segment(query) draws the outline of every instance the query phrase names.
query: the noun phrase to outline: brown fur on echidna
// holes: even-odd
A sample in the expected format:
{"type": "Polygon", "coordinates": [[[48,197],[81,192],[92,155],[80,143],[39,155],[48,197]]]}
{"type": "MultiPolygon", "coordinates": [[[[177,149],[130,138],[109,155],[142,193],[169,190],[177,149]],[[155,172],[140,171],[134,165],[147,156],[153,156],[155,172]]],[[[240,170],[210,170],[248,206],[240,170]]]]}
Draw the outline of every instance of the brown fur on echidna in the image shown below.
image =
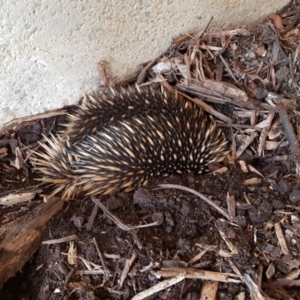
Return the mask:
{"type": "Polygon", "coordinates": [[[41,182],[55,187],[52,196],[62,191],[62,198],[72,198],[82,191],[87,195],[105,195],[121,190],[129,192],[138,187],[146,184],[150,179],[158,177],[165,177],[175,173],[191,172],[197,174],[205,172],[209,163],[223,160],[226,154],[226,139],[211,117],[194,104],[177,95],[151,87],[132,87],[127,89],[111,90],[103,94],[96,94],[88,96],[89,102],[84,107],[80,106],[68,117],[70,122],[66,125],[66,134],[48,139],[46,143],[42,145],[42,151],[36,153],[35,167],[42,175],[41,182]]]}

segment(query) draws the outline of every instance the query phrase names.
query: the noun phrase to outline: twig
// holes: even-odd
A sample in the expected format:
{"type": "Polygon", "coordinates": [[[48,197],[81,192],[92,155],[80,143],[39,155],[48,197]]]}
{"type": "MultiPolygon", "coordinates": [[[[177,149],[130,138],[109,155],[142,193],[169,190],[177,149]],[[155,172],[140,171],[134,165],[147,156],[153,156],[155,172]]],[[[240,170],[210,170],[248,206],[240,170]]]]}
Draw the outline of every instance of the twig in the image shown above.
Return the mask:
{"type": "Polygon", "coordinates": [[[72,268],[69,273],[65,279],[64,284],[64,288],[67,288],[68,284],[70,281],[75,271],[75,268],[72,268]]]}
{"type": "Polygon", "coordinates": [[[109,83],[106,69],[109,64],[107,61],[100,61],[98,64],[99,82],[99,86],[102,87],[108,87],[109,85],[109,83]]]}
{"type": "Polygon", "coordinates": [[[230,124],[233,123],[232,119],[217,111],[213,108],[201,100],[197,98],[193,98],[183,93],[179,92],[179,94],[183,95],[183,96],[196,104],[200,107],[205,111],[212,115],[213,115],[219,119],[224,121],[225,122],[230,124]]]}
{"type": "Polygon", "coordinates": [[[136,84],[139,85],[144,82],[147,74],[148,69],[152,67],[162,55],[161,53],[160,55],[156,57],[156,58],[151,61],[143,68],[138,76],[137,81],[136,79],[136,84]]]}
{"type": "Polygon", "coordinates": [[[221,225],[220,221],[217,221],[215,224],[217,229],[218,229],[220,235],[222,239],[223,239],[230,250],[231,252],[231,254],[238,254],[238,250],[234,244],[229,240],[222,228],[221,225]]]}
{"type": "Polygon", "coordinates": [[[245,283],[248,288],[250,292],[251,299],[261,300],[265,300],[265,298],[261,292],[259,288],[253,281],[250,276],[251,275],[245,274],[245,283]]]}
{"type": "Polygon", "coordinates": [[[90,231],[93,225],[94,221],[99,209],[99,206],[97,206],[96,203],[93,209],[92,214],[90,215],[86,229],[89,231],[90,231]]]}
{"type": "Polygon", "coordinates": [[[239,148],[236,153],[236,155],[235,159],[238,159],[242,153],[243,153],[256,137],[257,136],[257,132],[253,132],[246,140],[244,140],[242,144],[239,148]]]}
{"type": "Polygon", "coordinates": [[[13,120],[13,121],[6,123],[4,127],[0,128],[0,135],[6,132],[7,131],[20,123],[24,122],[28,122],[41,119],[43,118],[47,118],[59,115],[63,115],[67,113],[67,111],[63,110],[59,110],[61,111],[56,111],[40,114],[35,115],[33,116],[18,118],[13,120]]]}
{"type": "Polygon", "coordinates": [[[231,220],[231,218],[227,212],[225,210],[218,206],[212,201],[202,194],[194,190],[187,187],[178,185],[170,184],[160,184],[159,187],[164,188],[172,188],[186,191],[191,193],[194,194],[199,197],[203,200],[208,204],[215,208],[217,211],[229,220],[231,220]]]}
{"type": "Polygon", "coordinates": [[[120,287],[122,287],[125,279],[126,279],[128,273],[130,269],[135,261],[137,257],[138,256],[134,253],[131,257],[130,259],[126,259],[125,265],[123,271],[121,275],[120,282],[120,287]]]}
{"type": "Polygon", "coordinates": [[[286,243],[284,235],[282,231],[282,229],[280,223],[275,223],[274,226],[275,231],[277,238],[279,242],[279,244],[283,253],[283,254],[287,255],[289,254],[289,250],[286,243]]]}
{"type": "Polygon", "coordinates": [[[161,270],[155,272],[160,276],[165,277],[171,277],[175,276],[179,274],[185,274],[185,278],[194,279],[199,279],[215,281],[222,282],[227,282],[240,283],[241,281],[240,276],[232,273],[225,273],[203,270],[192,268],[172,267],[168,267],[166,268],[162,267],[161,270]]]}
{"type": "Polygon", "coordinates": [[[158,222],[155,222],[147,224],[134,226],[125,224],[116,216],[111,213],[97,198],[92,197],[92,201],[99,206],[107,217],[114,222],[117,226],[123,230],[128,231],[134,230],[136,229],[149,227],[158,225],[158,222]]]}
{"type": "Polygon", "coordinates": [[[229,66],[227,62],[220,53],[220,58],[221,60],[228,72],[231,76],[232,78],[238,86],[242,89],[242,88],[232,72],[230,67],[229,66]]]}
{"type": "Polygon", "coordinates": [[[203,30],[204,31],[200,32],[200,34],[195,37],[198,39],[200,39],[207,30],[209,26],[213,19],[213,16],[211,16],[211,17],[207,24],[203,30]]]}
{"type": "Polygon", "coordinates": [[[109,273],[106,266],[103,255],[102,254],[99,247],[97,242],[95,238],[92,239],[92,240],[95,246],[99,257],[104,271],[106,277],[108,278],[109,274],[109,273]]]}
{"type": "Polygon", "coordinates": [[[75,241],[73,240],[77,239],[77,235],[72,235],[58,239],[54,239],[45,241],[42,242],[43,245],[47,245],[56,244],[63,243],[71,241],[75,241]]]}
{"type": "MultiPolygon", "coordinates": [[[[265,121],[266,121],[266,124],[265,124],[263,129],[260,135],[259,139],[259,143],[257,151],[258,152],[258,156],[262,156],[263,152],[263,151],[265,147],[267,136],[270,130],[274,116],[275,116],[275,110],[273,109],[271,109],[265,121]]],[[[256,124],[255,128],[257,126],[256,124]]]]}
{"type": "Polygon", "coordinates": [[[300,12],[297,12],[294,17],[291,23],[289,25],[288,24],[284,30],[279,33],[282,34],[286,33],[293,28],[293,27],[297,22],[300,16],[300,12]]]}
{"type": "Polygon", "coordinates": [[[289,119],[288,115],[286,111],[283,107],[280,107],[278,111],[279,113],[280,118],[284,131],[286,137],[289,142],[290,146],[292,152],[295,152],[299,150],[299,146],[297,138],[294,132],[293,127],[289,119]]]}
{"type": "Polygon", "coordinates": [[[165,280],[157,284],[152,287],[137,294],[131,299],[133,300],[142,300],[154,294],[180,282],[185,279],[185,275],[186,274],[182,273],[170,279],[165,280]]]}

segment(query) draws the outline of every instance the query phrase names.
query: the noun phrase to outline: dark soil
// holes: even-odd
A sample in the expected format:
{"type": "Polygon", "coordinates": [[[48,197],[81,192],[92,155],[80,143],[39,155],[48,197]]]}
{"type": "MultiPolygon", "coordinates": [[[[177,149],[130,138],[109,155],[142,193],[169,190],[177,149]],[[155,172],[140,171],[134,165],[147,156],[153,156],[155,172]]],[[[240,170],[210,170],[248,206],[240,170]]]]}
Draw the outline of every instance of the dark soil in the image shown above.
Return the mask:
{"type": "MultiPolygon", "coordinates": [[[[227,166],[226,171],[196,176],[190,174],[159,179],[132,193],[118,193],[99,199],[111,214],[120,220],[115,221],[94,204],[92,199],[83,195],[64,204],[64,210],[50,220],[42,234],[42,242],[76,235],[72,242],[41,244],[37,251],[15,276],[8,280],[0,291],[0,300],[117,299],[130,299],[139,293],[168,280],[164,272],[173,270],[172,278],[179,274],[201,273],[204,277],[186,277],[180,282],[142,299],[184,299],[188,300],[207,299],[201,294],[207,282],[217,283],[217,295],[208,299],[300,299],[300,235],[299,130],[300,126],[299,99],[299,20],[300,5],[293,0],[287,14],[280,12],[286,31],[279,31],[269,19],[252,30],[250,34],[245,34],[241,29],[240,34],[209,30],[203,34],[187,35],[174,40],[171,50],[152,63],[171,62],[181,67],[161,74],[173,88],[178,86],[191,97],[197,97],[207,101],[218,111],[231,118],[232,122],[222,125],[232,151],[223,163],[211,166],[213,172],[227,166]],[[159,189],[160,183],[171,183],[191,188],[203,194],[229,214],[230,218],[223,217],[215,208],[193,194],[176,189],[159,189]],[[248,103],[243,103],[239,96],[224,94],[228,82],[235,84],[249,96],[248,103]],[[257,136],[239,158],[235,158],[236,151],[256,130],[257,136]],[[155,226],[129,230],[120,229],[120,223],[133,226],[158,222],[155,226]],[[267,151],[263,142],[260,155],[258,150],[261,141],[269,142],[273,149],[267,151]],[[184,84],[191,80],[199,84],[194,90],[184,84]],[[247,284],[247,278],[251,279],[259,294],[250,294],[256,289],[247,284]],[[208,79],[215,82],[214,87],[200,85],[208,79]],[[221,281],[216,278],[219,273],[227,273],[226,280],[221,281]],[[274,106],[266,103],[267,95],[276,100],[274,106]],[[213,271],[216,276],[207,280],[208,271],[213,271]],[[263,133],[273,135],[264,139],[263,133]],[[278,112],[286,112],[285,119],[278,112]],[[246,183],[250,179],[256,179],[254,183],[246,183]],[[130,263],[129,272],[123,271],[130,263]],[[76,253],[71,255],[73,245],[76,253]]],[[[59,124],[66,122],[66,115],[30,120],[0,130],[0,197],[30,189],[38,193],[30,202],[0,207],[0,230],[15,220],[28,215],[44,205],[51,190],[38,185],[34,178],[40,176],[33,172],[29,157],[39,148],[38,142],[51,133],[55,134],[64,129],[59,124]]],[[[138,77],[139,82],[158,80],[150,67],[138,77]]],[[[0,260],[4,251],[0,246],[0,260]]],[[[0,233],[0,244],[4,238],[0,233]]]]}
{"type": "MultiPolygon", "coordinates": [[[[233,273],[232,264],[236,267],[241,274],[248,274],[255,278],[257,269],[261,266],[266,269],[272,260],[275,268],[275,276],[279,278],[290,271],[283,260],[299,259],[299,240],[290,241],[290,255],[283,255],[275,235],[272,223],[281,222],[284,229],[296,232],[290,220],[291,216],[299,217],[299,201],[297,197],[299,188],[289,174],[293,163],[276,163],[266,159],[255,159],[250,152],[243,157],[264,176],[262,183],[254,186],[246,186],[243,182],[247,178],[255,177],[255,173],[243,173],[239,166],[225,161],[223,165],[230,169],[222,175],[207,174],[199,176],[189,175],[173,176],[163,180],[158,180],[132,193],[119,193],[100,199],[106,208],[125,224],[136,225],[158,221],[160,225],[131,231],[122,230],[99,210],[90,231],[86,227],[95,205],[90,198],[79,198],[65,204],[65,210],[51,220],[42,234],[44,241],[76,234],[75,246],[79,257],[97,265],[101,264],[93,239],[95,239],[103,255],[109,275],[82,275],[79,271],[88,269],[80,258],[76,266],[69,265],[66,254],[70,247],[69,243],[42,245],[31,259],[15,277],[10,279],[0,292],[0,299],[128,299],[137,293],[150,287],[162,280],[155,277],[155,271],[165,267],[190,267],[219,272],[233,273]],[[202,200],[190,194],[178,190],[156,189],[161,182],[187,186],[209,197],[219,206],[227,209],[227,193],[236,199],[236,211],[235,224],[228,221],[202,200]],[[125,263],[135,253],[137,257],[124,282],[123,287],[117,287],[119,282],[125,263]],[[227,257],[220,255],[220,250],[230,254],[230,250],[219,234],[220,227],[238,250],[237,254],[231,254],[227,257]],[[187,263],[204,249],[208,250],[201,259],[191,266],[187,263]],[[71,270],[73,275],[68,277],[71,270]]],[[[203,281],[189,279],[157,294],[153,299],[198,299],[203,281]]],[[[25,176],[23,172],[9,173],[2,171],[1,184],[1,191],[17,189],[33,184],[31,169],[29,168],[28,182],[24,181],[25,176]]],[[[217,299],[233,299],[242,292],[250,299],[249,291],[243,283],[220,283],[218,290],[217,299]]],[[[18,133],[18,139],[33,145],[40,137],[37,129],[39,123],[26,127],[18,133]]],[[[17,210],[20,215],[40,204],[42,199],[38,195],[36,200],[19,206],[17,210]]],[[[9,212],[17,209],[8,207],[1,210],[1,221],[5,223],[9,212]]],[[[292,298],[299,299],[298,291],[290,287],[292,298]]],[[[52,118],[42,123],[47,124],[59,121],[52,118]]]]}

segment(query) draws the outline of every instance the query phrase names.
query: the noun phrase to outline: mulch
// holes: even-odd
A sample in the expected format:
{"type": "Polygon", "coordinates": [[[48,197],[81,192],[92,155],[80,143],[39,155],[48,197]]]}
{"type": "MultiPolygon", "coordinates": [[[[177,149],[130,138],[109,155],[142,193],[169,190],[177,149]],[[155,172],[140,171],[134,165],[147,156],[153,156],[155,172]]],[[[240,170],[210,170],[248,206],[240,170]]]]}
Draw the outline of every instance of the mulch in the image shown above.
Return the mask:
{"type": "MultiPolygon", "coordinates": [[[[300,150],[299,67],[300,4],[294,1],[282,11],[270,14],[268,18],[250,27],[222,30],[209,25],[201,32],[191,32],[174,39],[170,49],[155,59],[144,64],[134,83],[144,85],[155,82],[172,92],[178,92],[213,116],[226,135],[230,152],[224,162],[212,165],[210,173],[197,176],[189,174],[154,180],[146,186],[131,193],[120,192],[104,197],[87,197],[83,195],[64,203],[59,197],[48,199],[51,189],[39,184],[30,159],[48,135],[60,133],[72,107],[35,116],[14,120],[0,129],[0,287],[0,299],[166,299],[300,299],[300,150]]],[[[99,89],[104,89],[108,82],[107,64],[99,64],[99,89]]]]}

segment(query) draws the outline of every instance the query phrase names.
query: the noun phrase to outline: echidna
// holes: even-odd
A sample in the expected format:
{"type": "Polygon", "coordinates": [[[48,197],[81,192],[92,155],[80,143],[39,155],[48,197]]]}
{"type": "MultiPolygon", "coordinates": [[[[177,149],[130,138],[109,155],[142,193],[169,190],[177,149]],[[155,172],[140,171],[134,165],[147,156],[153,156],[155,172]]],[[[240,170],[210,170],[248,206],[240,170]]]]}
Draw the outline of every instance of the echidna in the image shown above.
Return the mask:
{"type": "Polygon", "coordinates": [[[79,106],[69,117],[69,122],[66,126],[66,134],[48,139],[46,143],[42,145],[42,151],[36,153],[35,169],[42,174],[41,182],[55,187],[51,197],[62,191],[62,198],[72,198],[82,191],[87,195],[100,195],[109,194],[119,190],[129,191],[146,184],[152,178],[169,176],[174,173],[192,172],[198,174],[206,171],[208,163],[222,161],[226,154],[226,140],[220,129],[216,125],[213,119],[193,103],[178,95],[152,87],[136,87],[125,89],[111,90],[103,94],[96,93],[87,97],[89,101],[85,106],[79,106]]]}

